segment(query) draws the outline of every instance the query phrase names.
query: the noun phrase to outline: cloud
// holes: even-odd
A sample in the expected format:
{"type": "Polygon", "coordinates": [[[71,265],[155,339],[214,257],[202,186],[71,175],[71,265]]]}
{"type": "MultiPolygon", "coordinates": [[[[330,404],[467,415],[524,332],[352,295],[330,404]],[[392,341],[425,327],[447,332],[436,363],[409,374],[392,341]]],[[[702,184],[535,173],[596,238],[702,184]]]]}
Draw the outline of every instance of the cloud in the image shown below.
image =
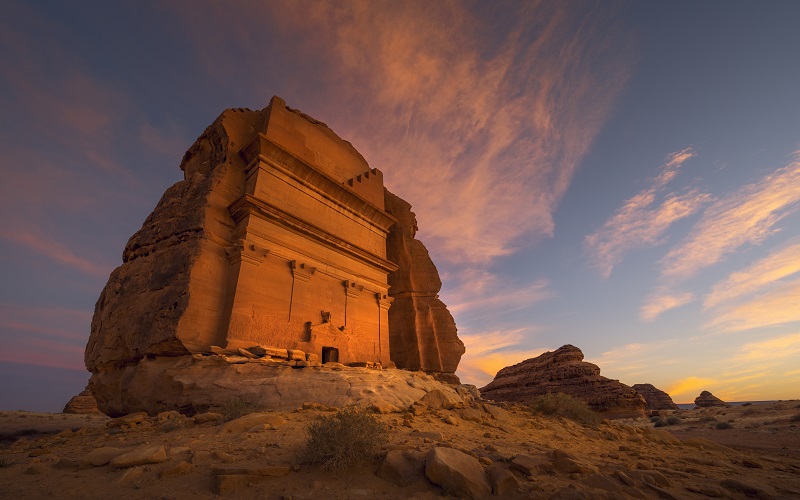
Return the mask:
{"type": "Polygon", "coordinates": [[[102,277],[107,276],[113,267],[88,260],[79,256],[65,245],[50,238],[45,238],[37,234],[32,230],[14,232],[0,229],[0,237],[25,247],[51,259],[57,262],[68,266],[93,276],[102,277]]]}
{"type": "Polygon", "coordinates": [[[767,256],[759,260],[742,270],[731,274],[727,279],[719,282],[713,286],[712,291],[704,298],[704,307],[708,309],[754,293],[774,285],[781,280],[800,272],[800,238],[794,238],[782,246],[774,250],[767,256]]]}
{"type": "Polygon", "coordinates": [[[739,353],[735,358],[736,361],[756,362],[763,361],[768,361],[772,362],[787,358],[800,357],[800,333],[795,333],[774,337],[764,340],[748,343],[744,345],[739,349],[739,353]]]}
{"type": "MultiPolygon", "coordinates": [[[[628,77],[631,58],[630,37],[624,30],[608,29],[615,21],[605,5],[579,9],[557,3],[524,3],[513,7],[516,23],[499,31],[490,18],[497,12],[460,2],[378,1],[290,3],[250,4],[246,15],[221,8],[213,17],[194,8],[185,13],[187,32],[195,41],[200,59],[219,62],[229,53],[237,53],[237,64],[256,68],[264,64],[264,52],[274,40],[258,38],[257,33],[275,33],[288,49],[276,57],[301,61],[290,84],[286,83],[287,103],[329,123],[338,134],[348,139],[372,164],[384,171],[387,187],[412,204],[420,220],[420,234],[434,254],[454,263],[484,265],[498,257],[510,255],[526,242],[553,235],[553,213],[628,77]],[[229,39],[203,40],[220,25],[234,25],[236,33],[229,39]]],[[[262,91],[262,80],[253,78],[250,84],[262,91]]],[[[224,73],[210,65],[209,72],[224,73]]]]}
{"type": "Polygon", "coordinates": [[[549,290],[549,281],[541,279],[525,285],[517,286],[509,284],[496,275],[480,269],[467,269],[465,274],[452,275],[453,281],[448,288],[453,289],[452,293],[447,294],[448,309],[455,315],[464,314],[473,318],[489,315],[497,315],[525,309],[554,296],[553,292],[549,290]]]}
{"type": "Polygon", "coordinates": [[[467,352],[462,358],[456,374],[461,378],[462,383],[472,384],[481,387],[489,383],[500,369],[540,355],[548,349],[530,348],[523,347],[526,341],[534,332],[530,327],[511,330],[499,330],[477,333],[468,333],[460,332],[459,336],[467,347],[467,352]]]}
{"type": "Polygon", "coordinates": [[[687,278],[704,268],[715,264],[744,244],[758,245],[779,230],[777,226],[781,220],[800,208],[800,151],[795,153],[792,161],[787,165],[721,199],[710,206],[682,243],[670,251],[661,261],[663,276],[671,278],[687,278]]]}
{"type": "Polygon", "coordinates": [[[732,332],[771,326],[800,321],[800,310],[798,298],[800,297],[800,279],[777,286],[771,290],[742,303],[718,310],[715,315],[708,323],[709,327],[718,329],[723,332],[732,332]]]}
{"type": "Polygon", "coordinates": [[[663,242],[663,236],[673,223],[691,215],[711,200],[711,196],[694,189],[682,194],[670,193],[666,195],[661,203],[655,206],[658,194],[676,177],[682,164],[696,155],[690,147],[670,154],[660,168],[660,174],[651,181],[651,185],[625,202],[603,225],[599,230],[585,237],[585,243],[592,265],[606,278],[610,275],[614,267],[621,262],[626,254],[633,249],[655,246],[663,242]]]}
{"type": "Polygon", "coordinates": [[[694,294],[690,292],[675,293],[666,289],[660,289],[649,295],[645,302],[640,309],[640,317],[645,321],[654,321],[658,316],[667,311],[690,303],[694,298],[694,294]]]}
{"type": "Polygon", "coordinates": [[[665,366],[671,363],[671,356],[668,352],[669,348],[677,344],[678,339],[667,339],[648,342],[637,342],[622,345],[604,352],[598,357],[586,360],[599,366],[603,375],[608,377],[611,372],[615,378],[633,380],[629,383],[637,383],[636,379],[647,375],[648,371],[654,366],[665,366]]]}

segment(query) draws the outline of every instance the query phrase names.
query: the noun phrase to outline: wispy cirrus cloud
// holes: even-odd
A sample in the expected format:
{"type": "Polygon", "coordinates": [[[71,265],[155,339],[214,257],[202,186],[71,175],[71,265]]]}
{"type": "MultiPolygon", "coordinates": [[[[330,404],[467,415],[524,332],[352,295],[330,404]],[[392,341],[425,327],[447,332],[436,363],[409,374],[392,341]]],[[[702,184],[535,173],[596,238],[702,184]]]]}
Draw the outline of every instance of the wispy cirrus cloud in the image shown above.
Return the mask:
{"type": "Polygon", "coordinates": [[[779,230],[777,226],[780,221],[800,208],[800,152],[796,152],[791,162],[758,180],[715,202],[709,207],[684,241],[670,251],[661,261],[663,276],[672,279],[680,279],[690,277],[698,271],[715,264],[723,258],[745,244],[757,245],[779,230]]]}
{"type": "Polygon", "coordinates": [[[781,335],[763,340],[744,344],[739,350],[739,354],[735,357],[735,361],[756,362],[766,361],[771,362],[788,358],[797,357],[800,361],[800,333],[781,335]]]}
{"type": "Polygon", "coordinates": [[[677,175],[682,164],[696,155],[691,147],[670,154],[661,166],[659,175],[653,179],[648,187],[626,201],[603,225],[599,230],[585,237],[585,244],[591,264],[606,278],[610,276],[615,266],[620,263],[628,252],[634,249],[655,246],[663,242],[665,233],[673,223],[691,215],[711,200],[711,196],[696,189],[680,194],[672,192],[665,195],[662,201],[657,203],[658,196],[677,175]]]}
{"type": "Polygon", "coordinates": [[[675,292],[665,288],[657,290],[648,296],[640,309],[640,317],[645,321],[654,321],[658,316],[667,311],[687,304],[694,300],[694,294],[691,292],[675,292]]]}
{"type": "MultiPolygon", "coordinates": [[[[266,5],[250,4],[247,16],[222,10],[212,17],[193,10],[184,14],[202,60],[217,61],[232,47],[252,67],[260,66],[268,39],[255,37],[267,22],[293,42],[282,56],[307,63],[296,68],[295,82],[287,86],[287,103],[327,121],[338,134],[348,139],[376,167],[383,169],[388,187],[413,205],[420,221],[420,234],[439,261],[484,266],[495,258],[513,253],[524,241],[553,235],[553,212],[568,187],[576,169],[605,120],[615,98],[628,79],[631,58],[629,33],[607,28],[615,22],[604,4],[589,4],[578,10],[558,3],[525,3],[511,6],[515,23],[500,30],[488,18],[499,13],[493,8],[456,2],[400,2],[372,1],[297,3],[288,1],[266,5]],[[217,44],[204,40],[198,25],[236,24],[238,35],[217,44]]],[[[253,77],[251,84],[260,91],[261,79],[253,77]]]]}
{"type": "Polygon", "coordinates": [[[800,278],[777,286],[748,300],[715,311],[714,316],[708,323],[708,327],[724,332],[733,332],[778,325],[800,321],[800,278]]]}
{"type": "Polygon", "coordinates": [[[773,285],[777,282],[800,272],[800,238],[794,238],[787,243],[776,249],[768,255],[752,264],[746,268],[733,273],[726,279],[715,284],[710,292],[704,299],[704,308],[712,308],[757,292],[773,285]]]}

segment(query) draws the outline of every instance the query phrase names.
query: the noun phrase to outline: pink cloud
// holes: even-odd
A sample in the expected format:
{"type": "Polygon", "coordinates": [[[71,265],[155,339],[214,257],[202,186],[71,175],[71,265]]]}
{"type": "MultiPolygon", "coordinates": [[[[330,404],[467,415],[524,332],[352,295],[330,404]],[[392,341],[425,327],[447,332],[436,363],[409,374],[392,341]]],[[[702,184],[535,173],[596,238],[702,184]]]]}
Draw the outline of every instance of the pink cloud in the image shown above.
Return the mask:
{"type": "Polygon", "coordinates": [[[373,166],[383,169],[388,187],[412,203],[419,218],[421,235],[434,253],[453,263],[484,265],[495,258],[513,253],[524,243],[553,234],[553,213],[628,76],[629,50],[624,35],[609,29],[606,9],[589,14],[557,4],[523,4],[517,13],[518,24],[504,33],[492,32],[492,27],[459,2],[284,2],[262,6],[248,5],[246,15],[219,10],[180,13],[198,49],[199,59],[208,61],[211,74],[224,74],[226,54],[234,50],[242,59],[236,62],[255,68],[248,83],[263,93],[258,75],[268,38],[258,38],[265,25],[290,48],[278,57],[309,63],[287,87],[289,104],[328,122],[337,133],[351,141],[373,166]],[[205,27],[235,25],[231,39],[207,39],[205,27]],[[223,69],[212,66],[219,61],[223,69]]]}
{"type": "Polygon", "coordinates": [[[101,277],[107,276],[113,268],[113,267],[88,260],[78,255],[65,245],[50,238],[46,238],[39,235],[32,231],[21,231],[15,232],[4,230],[0,230],[0,237],[25,247],[53,260],[57,262],[94,276],[101,277]]]}

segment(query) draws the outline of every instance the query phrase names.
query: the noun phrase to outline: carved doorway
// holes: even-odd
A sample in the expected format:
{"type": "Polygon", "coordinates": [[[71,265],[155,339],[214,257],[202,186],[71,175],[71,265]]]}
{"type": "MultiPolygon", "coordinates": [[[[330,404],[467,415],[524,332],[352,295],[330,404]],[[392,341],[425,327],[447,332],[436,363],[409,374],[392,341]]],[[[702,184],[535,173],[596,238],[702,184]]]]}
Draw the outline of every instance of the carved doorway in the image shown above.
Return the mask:
{"type": "Polygon", "coordinates": [[[322,363],[333,362],[338,362],[339,358],[339,352],[338,348],[330,347],[322,347],[322,363]]]}

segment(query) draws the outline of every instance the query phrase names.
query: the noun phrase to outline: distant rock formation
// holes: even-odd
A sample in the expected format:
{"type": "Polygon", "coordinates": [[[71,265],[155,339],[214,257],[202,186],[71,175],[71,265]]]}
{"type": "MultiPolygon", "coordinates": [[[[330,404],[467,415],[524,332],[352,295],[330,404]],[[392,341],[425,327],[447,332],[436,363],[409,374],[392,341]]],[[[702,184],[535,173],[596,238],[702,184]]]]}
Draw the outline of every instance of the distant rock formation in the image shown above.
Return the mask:
{"type": "Polygon", "coordinates": [[[631,387],[642,396],[646,400],[648,410],[676,410],[680,408],[672,400],[668,393],[658,389],[651,384],[635,384],[631,387]]]}
{"type": "Polygon", "coordinates": [[[729,407],[730,405],[718,398],[708,391],[702,391],[700,395],[696,398],[694,402],[696,406],[701,408],[708,407],[729,407]]]}
{"type": "Polygon", "coordinates": [[[96,399],[95,399],[88,387],[77,395],[71,398],[65,406],[62,413],[77,414],[87,414],[100,413],[98,408],[96,399]]]}
{"type": "Polygon", "coordinates": [[[389,314],[389,326],[392,361],[399,367],[430,372],[454,373],[465,350],[463,342],[458,338],[455,321],[445,305],[437,296],[442,284],[440,278],[424,244],[415,238],[417,227],[416,217],[409,204],[387,190],[385,194],[386,211],[397,219],[387,238],[387,258],[398,266],[398,270],[389,274],[390,296],[394,299],[389,314]]]}
{"type": "Polygon", "coordinates": [[[600,376],[600,367],[583,361],[584,355],[576,346],[565,345],[555,351],[545,353],[535,358],[501,369],[491,383],[479,390],[483,398],[496,401],[509,401],[529,404],[538,397],[550,393],[563,393],[584,400],[593,409],[607,418],[637,418],[645,416],[646,403],[643,397],[630,387],[617,381],[600,376]]]}
{"type": "Polygon", "coordinates": [[[230,109],[223,112],[186,152],[180,166],[185,179],[168,188],[139,231],[130,238],[123,253],[123,264],[113,271],[97,302],[84,363],[92,373],[89,386],[102,412],[153,411],[157,403],[145,400],[151,389],[132,384],[145,362],[164,357],[186,359],[215,352],[211,348],[235,350],[253,347],[295,353],[288,361],[320,363],[333,362],[380,368],[394,367],[428,371],[443,379],[452,378],[465,348],[457,336],[454,320],[437,296],[441,282],[423,244],[414,238],[417,222],[407,203],[384,189],[382,171],[370,167],[357,150],[322,123],[290,107],[276,95],[264,110],[230,109]]]}

